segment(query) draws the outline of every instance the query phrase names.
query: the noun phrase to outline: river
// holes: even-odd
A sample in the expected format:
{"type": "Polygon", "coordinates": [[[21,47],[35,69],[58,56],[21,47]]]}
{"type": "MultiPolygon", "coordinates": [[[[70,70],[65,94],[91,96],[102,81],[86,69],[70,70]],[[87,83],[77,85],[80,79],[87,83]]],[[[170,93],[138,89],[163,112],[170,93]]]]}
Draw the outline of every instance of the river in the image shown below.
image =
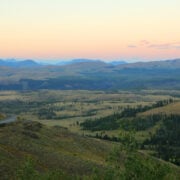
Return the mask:
{"type": "Polygon", "coordinates": [[[9,117],[3,120],[0,120],[0,124],[6,124],[16,121],[16,116],[13,116],[9,117]]]}

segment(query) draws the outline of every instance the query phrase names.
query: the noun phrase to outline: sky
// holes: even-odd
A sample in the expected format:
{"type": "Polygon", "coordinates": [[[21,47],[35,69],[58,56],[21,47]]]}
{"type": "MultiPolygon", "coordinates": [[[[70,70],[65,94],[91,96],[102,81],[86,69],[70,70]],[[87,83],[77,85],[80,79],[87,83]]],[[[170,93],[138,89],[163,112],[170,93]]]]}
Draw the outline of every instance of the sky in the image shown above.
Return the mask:
{"type": "Polygon", "coordinates": [[[115,60],[140,61],[139,60],[145,61],[180,58],[180,0],[0,0],[0,58],[16,58],[23,59],[27,58],[43,60],[62,60],[78,58],[103,59],[106,61],[115,60]]]}

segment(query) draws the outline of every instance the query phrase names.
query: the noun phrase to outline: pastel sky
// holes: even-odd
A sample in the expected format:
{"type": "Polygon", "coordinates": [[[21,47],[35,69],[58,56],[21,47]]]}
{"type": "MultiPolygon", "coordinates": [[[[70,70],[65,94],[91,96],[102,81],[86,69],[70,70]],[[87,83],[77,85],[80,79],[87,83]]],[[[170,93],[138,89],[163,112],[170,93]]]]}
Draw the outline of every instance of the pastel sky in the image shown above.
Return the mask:
{"type": "Polygon", "coordinates": [[[53,60],[60,59],[83,58],[88,58],[110,60],[127,60],[131,61],[140,60],[148,60],[171,59],[180,57],[180,0],[0,0],[0,58],[27,58],[53,60]]]}

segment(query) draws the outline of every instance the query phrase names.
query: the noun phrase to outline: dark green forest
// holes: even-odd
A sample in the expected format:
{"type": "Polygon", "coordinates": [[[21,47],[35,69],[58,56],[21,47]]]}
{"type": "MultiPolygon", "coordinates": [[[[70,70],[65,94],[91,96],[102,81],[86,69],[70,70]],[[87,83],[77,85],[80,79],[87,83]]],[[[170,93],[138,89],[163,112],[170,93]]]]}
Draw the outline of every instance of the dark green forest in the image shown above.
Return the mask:
{"type": "MultiPolygon", "coordinates": [[[[154,134],[150,134],[150,138],[146,139],[142,142],[138,143],[138,147],[141,149],[153,151],[153,155],[157,157],[173,163],[180,166],[180,143],[179,139],[180,135],[180,115],[173,114],[169,115],[161,113],[159,114],[155,114],[144,116],[136,116],[138,112],[143,112],[149,109],[156,107],[161,107],[173,102],[172,98],[170,100],[160,101],[150,106],[132,108],[128,107],[124,109],[121,113],[93,120],[88,120],[80,124],[82,129],[86,130],[95,131],[104,131],[121,129],[127,132],[132,132],[145,131],[153,127],[159,123],[159,128],[154,134]]],[[[109,136],[103,133],[96,133],[96,135],[91,137],[99,138],[101,139],[118,142],[122,142],[121,137],[109,136]]]]}

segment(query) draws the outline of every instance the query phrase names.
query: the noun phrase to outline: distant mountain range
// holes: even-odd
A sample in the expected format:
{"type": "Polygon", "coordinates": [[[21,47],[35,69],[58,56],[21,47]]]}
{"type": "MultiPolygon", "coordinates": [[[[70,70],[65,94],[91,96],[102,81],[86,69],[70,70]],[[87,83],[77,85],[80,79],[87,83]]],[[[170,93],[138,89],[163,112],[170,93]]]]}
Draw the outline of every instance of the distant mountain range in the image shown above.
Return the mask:
{"type": "Polygon", "coordinates": [[[125,61],[114,61],[106,62],[102,60],[84,59],[75,59],[67,61],[59,61],[58,63],[54,64],[50,62],[46,63],[40,63],[30,59],[19,61],[18,61],[14,59],[7,59],[9,60],[0,59],[0,66],[13,67],[20,67],[18,68],[26,67],[30,67],[49,66],[61,66],[76,65],[80,66],[80,65],[84,66],[92,64],[100,64],[103,66],[111,66],[109,65],[115,66],[119,68],[175,68],[180,67],[180,59],[168,60],[161,61],[157,61],[141,62],[129,63],[125,61]]]}
{"type": "Polygon", "coordinates": [[[157,61],[143,62],[139,62],[124,64],[120,67],[123,68],[142,68],[140,69],[145,68],[158,69],[169,68],[167,69],[171,68],[176,69],[176,68],[180,68],[180,59],[175,59],[173,60],[169,60],[157,61]]]}
{"type": "Polygon", "coordinates": [[[160,89],[173,89],[180,90],[180,59],[160,61],[128,63],[120,61],[118,62],[104,62],[100,60],[78,59],[73,60],[65,63],[59,63],[56,65],[42,65],[32,60],[18,61],[8,61],[0,60],[0,90],[27,90],[50,89],[74,90],[75,89],[100,90],[119,90],[160,89]]]}
{"type": "MultiPolygon", "coordinates": [[[[14,59],[6,60],[0,59],[0,66],[17,67],[30,67],[41,66],[54,65],[61,66],[74,64],[81,63],[101,63],[99,62],[105,63],[105,62],[101,60],[85,59],[75,59],[67,61],[59,61],[59,62],[55,64],[51,64],[50,62],[48,63],[39,63],[34,60],[26,60],[18,61],[14,59]]],[[[117,65],[123,64],[127,64],[127,62],[123,61],[114,61],[110,62],[106,62],[106,64],[117,65]]]]}
{"type": "Polygon", "coordinates": [[[0,66],[16,67],[31,67],[40,66],[40,64],[32,60],[25,60],[21,61],[11,60],[4,60],[0,59],[0,66]]]}
{"type": "Polygon", "coordinates": [[[111,61],[113,62],[109,62],[109,64],[116,65],[129,64],[125,61],[111,61]]]}
{"type": "Polygon", "coordinates": [[[102,62],[108,64],[114,65],[127,64],[127,62],[123,61],[116,61],[104,62],[103,60],[99,60],[85,59],[72,59],[74,60],[66,61],[62,61],[57,63],[57,65],[66,65],[80,63],[91,63],[92,62],[97,63],[102,62]]]}
{"type": "Polygon", "coordinates": [[[61,61],[56,64],[59,65],[66,65],[80,63],[94,62],[104,62],[100,60],[83,59],[72,59],[74,60],[66,61],[61,61]]]}

